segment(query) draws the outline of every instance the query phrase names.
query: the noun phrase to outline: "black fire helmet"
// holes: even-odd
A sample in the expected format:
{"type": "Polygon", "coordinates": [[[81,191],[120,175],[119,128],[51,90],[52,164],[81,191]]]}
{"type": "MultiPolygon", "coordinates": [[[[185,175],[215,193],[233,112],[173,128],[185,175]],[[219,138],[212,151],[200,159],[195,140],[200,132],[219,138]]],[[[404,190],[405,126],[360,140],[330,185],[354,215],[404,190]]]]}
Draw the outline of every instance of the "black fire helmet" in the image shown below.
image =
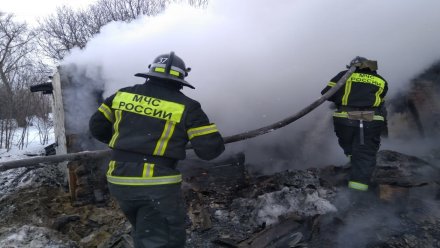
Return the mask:
{"type": "Polygon", "coordinates": [[[186,67],[184,61],[179,57],[172,51],[168,54],[164,54],[160,55],[154,59],[153,63],[148,66],[149,71],[145,73],[138,73],[134,75],[138,77],[167,79],[171,80],[179,84],[195,89],[196,88],[183,79],[188,75],[188,73],[191,69],[186,67]]]}

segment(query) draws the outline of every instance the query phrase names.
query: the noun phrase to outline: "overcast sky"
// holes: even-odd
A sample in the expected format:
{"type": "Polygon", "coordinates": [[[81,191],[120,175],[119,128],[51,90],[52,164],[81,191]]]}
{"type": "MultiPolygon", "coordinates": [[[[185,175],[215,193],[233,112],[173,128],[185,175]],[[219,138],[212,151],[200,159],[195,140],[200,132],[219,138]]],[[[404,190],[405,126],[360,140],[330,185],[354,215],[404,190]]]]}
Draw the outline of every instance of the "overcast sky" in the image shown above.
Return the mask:
{"type": "Polygon", "coordinates": [[[0,0],[0,12],[12,13],[18,18],[16,20],[25,21],[31,25],[34,25],[38,19],[55,12],[56,8],[64,5],[69,6],[73,8],[82,8],[86,7],[92,3],[96,2],[96,0],[0,0]]]}

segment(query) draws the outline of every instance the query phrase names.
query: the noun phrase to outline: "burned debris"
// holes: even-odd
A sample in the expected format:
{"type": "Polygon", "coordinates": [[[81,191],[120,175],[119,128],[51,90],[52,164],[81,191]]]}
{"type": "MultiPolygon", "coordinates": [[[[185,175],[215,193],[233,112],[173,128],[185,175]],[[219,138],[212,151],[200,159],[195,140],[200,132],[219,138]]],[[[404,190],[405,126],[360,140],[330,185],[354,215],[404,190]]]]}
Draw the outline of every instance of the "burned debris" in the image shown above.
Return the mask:
{"type": "MultiPolygon", "coordinates": [[[[286,171],[269,176],[255,177],[247,177],[246,184],[239,188],[229,203],[226,199],[223,204],[214,203],[223,198],[214,190],[203,199],[218,199],[201,205],[205,206],[204,216],[200,219],[207,219],[206,215],[210,215],[210,228],[197,228],[190,233],[189,247],[196,247],[201,244],[205,247],[347,247],[340,243],[348,237],[341,237],[351,228],[368,231],[368,235],[350,234],[361,237],[358,241],[350,241],[354,245],[349,247],[391,247],[395,243],[401,244],[407,238],[400,228],[415,230],[419,232],[412,241],[421,244],[428,244],[421,235],[430,236],[432,248],[437,246],[440,237],[435,229],[440,223],[438,219],[439,213],[431,214],[440,205],[434,194],[429,204],[422,202],[414,205],[421,190],[434,193],[440,189],[437,181],[427,179],[423,182],[424,188],[418,183],[411,185],[405,184],[409,194],[403,195],[392,192],[394,198],[386,197],[386,193],[383,189],[378,192],[375,199],[369,198],[364,206],[351,206],[349,193],[342,187],[338,187],[343,181],[349,166],[341,167],[332,166],[321,169],[312,169],[300,171],[286,171]],[[430,223],[414,222],[413,216],[421,207],[431,209],[430,223]],[[341,179],[330,182],[325,179],[331,176],[341,179]],[[405,200],[405,209],[398,207],[405,200]],[[356,218],[367,223],[357,223],[356,218]],[[345,202],[340,199],[345,197],[345,202]],[[398,202],[396,196],[400,197],[398,202]]],[[[438,173],[438,169],[419,159],[392,151],[380,151],[379,158],[381,167],[385,167],[391,163],[400,164],[400,169],[403,174],[416,176],[421,168],[438,173]]],[[[375,172],[383,187],[398,185],[399,176],[386,180],[380,168],[375,172]]],[[[399,247],[413,247],[408,244],[399,247]]]]}
{"type": "MultiPolygon", "coordinates": [[[[375,173],[376,179],[383,186],[406,188],[405,195],[395,190],[378,192],[376,200],[371,199],[364,205],[352,207],[349,194],[342,185],[349,166],[331,166],[320,169],[311,169],[295,171],[285,171],[269,175],[258,175],[249,173],[243,154],[238,154],[226,160],[209,163],[193,159],[184,160],[180,165],[184,178],[183,188],[188,211],[187,230],[188,238],[187,247],[324,247],[343,247],[342,243],[353,244],[349,247],[438,247],[440,243],[440,224],[439,199],[435,198],[439,188],[438,176],[421,180],[418,176],[426,172],[435,175],[439,168],[421,159],[391,151],[380,151],[378,159],[378,168],[375,173]],[[389,170],[397,170],[402,177],[397,176],[389,170]],[[332,181],[326,180],[331,177],[339,179],[332,181]]],[[[130,247],[130,226],[111,198],[106,199],[105,203],[97,205],[92,204],[73,206],[68,192],[61,190],[54,181],[47,180],[41,183],[41,188],[23,188],[2,197],[0,215],[8,227],[3,227],[0,244],[7,245],[6,236],[14,234],[23,223],[29,226],[27,233],[39,236],[35,228],[46,228],[61,247],[130,247]],[[17,199],[26,197],[26,201],[17,199]]]]}
{"type": "Polygon", "coordinates": [[[396,138],[411,138],[415,136],[424,138],[437,137],[440,133],[440,105],[439,101],[440,89],[440,62],[434,63],[434,64],[424,72],[412,80],[410,88],[407,92],[400,92],[394,96],[394,98],[389,101],[391,116],[389,123],[390,127],[391,135],[396,138]]]}

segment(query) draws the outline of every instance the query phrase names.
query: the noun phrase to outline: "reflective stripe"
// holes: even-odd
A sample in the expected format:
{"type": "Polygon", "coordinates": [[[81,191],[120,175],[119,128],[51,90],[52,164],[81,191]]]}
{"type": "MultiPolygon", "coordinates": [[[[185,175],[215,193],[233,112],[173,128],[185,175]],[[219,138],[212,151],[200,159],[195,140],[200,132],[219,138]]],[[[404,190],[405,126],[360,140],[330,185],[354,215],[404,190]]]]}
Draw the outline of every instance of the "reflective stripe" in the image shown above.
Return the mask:
{"type": "Polygon", "coordinates": [[[107,105],[103,103],[98,109],[106,118],[107,119],[111,122],[113,123],[114,121],[114,116],[111,110],[107,105]]]}
{"type": "Polygon", "coordinates": [[[189,129],[187,132],[188,136],[190,140],[195,137],[209,134],[213,133],[218,132],[218,130],[215,124],[210,124],[210,125],[194,128],[189,129]]]}
{"type": "Polygon", "coordinates": [[[115,163],[117,163],[113,160],[112,159],[109,163],[109,167],[107,172],[107,176],[111,176],[111,175],[113,172],[115,167],[115,163]]]}
{"type": "Polygon", "coordinates": [[[334,82],[330,82],[329,81],[328,86],[333,87],[337,84],[334,82]]]}
{"type": "Polygon", "coordinates": [[[170,74],[175,76],[179,77],[180,73],[174,70],[170,70],[170,74]]]}
{"type": "Polygon", "coordinates": [[[157,177],[122,177],[107,175],[107,180],[109,183],[121,185],[136,186],[158,185],[169,184],[173,184],[180,183],[182,180],[182,176],[180,175],[165,176],[157,177]]]}
{"type": "Polygon", "coordinates": [[[119,135],[119,125],[121,121],[122,117],[122,111],[120,110],[115,110],[115,114],[116,120],[114,124],[114,133],[112,137],[112,138],[109,143],[109,147],[114,147],[114,146],[119,135]]]}
{"type": "Polygon", "coordinates": [[[146,163],[144,163],[143,174],[142,172],[142,177],[153,177],[154,171],[154,164],[146,163]]]}
{"type": "Polygon", "coordinates": [[[385,88],[379,88],[375,95],[376,99],[374,105],[372,106],[377,107],[381,104],[382,100],[380,96],[382,93],[384,89],[385,88]]]}
{"type": "Polygon", "coordinates": [[[357,83],[363,83],[372,84],[378,87],[383,89],[385,86],[385,81],[380,78],[373,75],[361,73],[353,73],[351,77],[350,76],[351,80],[357,83]]]}
{"type": "Polygon", "coordinates": [[[366,184],[358,183],[360,182],[349,181],[348,186],[350,188],[362,191],[367,191],[369,186],[366,184]]]}
{"type": "MultiPolygon", "coordinates": [[[[342,104],[343,106],[347,106],[350,93],[351,93],[352,83],[363,83],[372,84],[378,87],[379,88],[375,95],[376,96],[374,105],[372,105],[376,107],[381,104],[382,100],[380,97],[380,95],[383,91],[385,87],[385,81],[382,79],[373,75],[361,73],[353,73],[347,80],[345,87],[344,94],[342,98],[342,104]]],[[[330,82],[329,85],[330,87],[330,82]]]]}
{"type": "Polygon", "coordinates": [[[169,121],[180,122],[185,109],[185,105],[178,103],[142,95],[120,91],[116,93],[116,95],[112,103],[112,108],[142,115],[150,117],[169,121]]]}
{"type": "Polygon", "coordinates": [[[154,63],[151,65],[154,69],[156,67],[165,68],[166,66],[166,64],[154,63]]]}
{"type": "MultiPolygon", "coordinates": [[[[344,118],[348,118],[348,113],[346,112],[334,112],[333,117],[344,118]]],[[[374,115],[373,120],[383,121],[386,119],[382,116],[378,115],[374,115]]]]}
{"type": "MultiPolygon", "coordinates": [[[[183,74],[187,73],[185,71],[178,67],[172,66],[171,65],[171,69],[181,73],[183,74]]],[[[165,64],[153,63],[152,65],[153,69],[154,67],[165,68],[166,66],[165,64]]],[[[165,72],[165,71],[166,70],[162,71],[165,72]]]]}
{"type": "MultiPolygon", "coordinates": [[[[174,76],[179,77],[180,74],[181,73],[175,70],[170,69],[170,70],[169,74],[174,76]]],[[[165,68],[157,67],[155,68],[154,69],[155,72],[165,73],[165,68]]]]}
{"type": "Polygon", "coordinates": [[[171,65],[171,69],[181,73],[183,74],[187,74],[185,73],[187,72],[178,67],[172,66],[171,65]]]}
{"type": "Polygon", "coordinates": [[[107,172],[107,181],[110,183],[121,185],[135,186],[150,185],[156,185],[171,184],[180,183],[182,180],[182,176],[180,175],[163,176],[159,177],[153,177],[154,164],[146,163],[144,165],[143,173],[142,177],[135,177],[113,176],[112,174],[114,170],[116,165],[116,161],[111,160],[109,164],[109,168],[107,172]]]}
{"type": "Polygon", "coordinates": [[[348,102],[348,98],[351,92],[352,81],[351,78],[352,78],[354,74],[352,74],[347,80],[345,86],[344,94],[342,98],[342,105],[345,106],[346,106],[348,102]]]}
{"type": "Polygon", "coordinates": [[[176,125],[176,123],[172,121],[167,121],[165,124],[164,129],[160,138],[157,143],[154,151],[153,154],[154,155],[162,156],[164,154],[168,144],[168,142],[172,136],[176,125]]]}

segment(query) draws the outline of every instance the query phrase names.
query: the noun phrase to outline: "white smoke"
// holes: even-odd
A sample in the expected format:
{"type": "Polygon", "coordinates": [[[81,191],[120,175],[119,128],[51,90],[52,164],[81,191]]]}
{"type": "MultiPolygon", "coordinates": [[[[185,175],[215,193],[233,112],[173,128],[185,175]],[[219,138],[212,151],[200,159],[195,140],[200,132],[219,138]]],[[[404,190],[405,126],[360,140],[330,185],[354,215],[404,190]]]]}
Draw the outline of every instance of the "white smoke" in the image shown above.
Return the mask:
{"type": "MultiPolygon", "coordinates": [[[[389,81],[390,96],[405,87],[412,78],[440,58],[440,34],[437,30],[440,23],[440,1],[436,0],[374,0],[362,1],[340,0],[284,0],[274,1],[252,0],[211,0],[207,9],[196,9],[183,5],[174,5],[158,16],[141,18],[130,23],[110,23],[82,50],[75,50],[63,63],[73,63],[88,70],[91,78],[98,67],[105,82],[105,97],[109,96],[119,88],[143,82],[142,78],[133,77],[135,73],[148,71],[147,67],[157,55],[175,51],[192,69],[187,79],[197,90],[185,89],[184,93],[200,102],[212,121],[216,123],[225,136],[271,124],[297,112],[320,96],[320,92],[330,78],[342,69],[356,55],[378,60],[380,73],[389,81]]],[[[242,150],[263,143],[268,145],[276,144],[292,151],[302,148],[293,141],[317,119],[328,118],[319,116],[329,110],[322,106],[314,113],[288,127],[256,139],[228,146],[242,150]]],[[[337,147],[335,136],[330,136],[328,147],[337,147]]],[[[320,156],[314,156],[325,161],[328,154],[321,150],[320,156]]],[[[330,129],[326,135],[334,135],[330,129]]]]}

